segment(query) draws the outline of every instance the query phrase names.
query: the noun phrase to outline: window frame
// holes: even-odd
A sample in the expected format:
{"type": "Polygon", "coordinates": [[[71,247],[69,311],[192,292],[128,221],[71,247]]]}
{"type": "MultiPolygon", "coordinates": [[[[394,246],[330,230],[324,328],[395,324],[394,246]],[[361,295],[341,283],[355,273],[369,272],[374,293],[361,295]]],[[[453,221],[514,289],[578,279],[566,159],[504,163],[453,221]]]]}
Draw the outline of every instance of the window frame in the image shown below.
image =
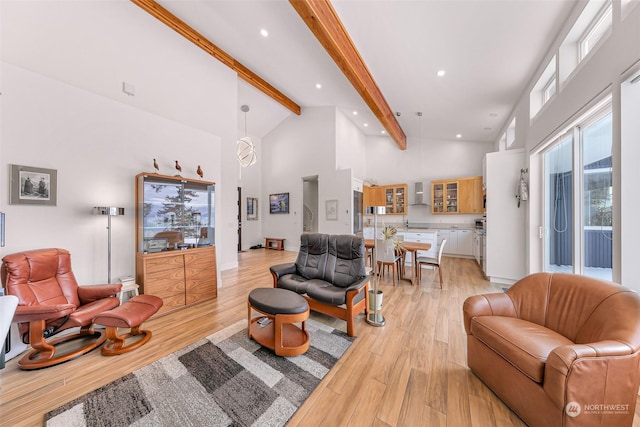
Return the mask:
{"type": "Polygon", "coordinates": [[[613,22],[612,23],[613,15],[613,8],[612,1],[610,0],[605,3],[601,9],[590,23],[584,33],[578,40],[578,63],[582,62],[598,43],[598,42],[604,38],[607,32],[611,30],[613,22]],[[608,27],[600,32],[598,32],[603,24],[604,24],[607,17],[609,17],[608,27]],[[593,38],[597,33],[599,35],[594,41],[593,38]]]}

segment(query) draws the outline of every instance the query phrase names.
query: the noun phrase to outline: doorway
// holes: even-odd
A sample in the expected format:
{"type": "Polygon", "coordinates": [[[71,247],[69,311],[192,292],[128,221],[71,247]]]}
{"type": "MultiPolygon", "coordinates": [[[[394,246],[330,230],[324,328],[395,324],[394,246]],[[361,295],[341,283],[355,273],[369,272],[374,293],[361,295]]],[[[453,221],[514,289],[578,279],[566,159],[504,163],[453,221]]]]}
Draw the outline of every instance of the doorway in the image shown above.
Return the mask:
{"type": "Polygon", "coordinates": [[[303,180],[303,232],[308,233],[318,233],[318,176],[304,177],[303,180]]]}
{"type": "Polygon", "coordinates": [[[241,187],[237,187],[237,225],[238,223],[237,232],[237,251],[242,253],[242,208],[241,210],[242,192],[241,187]]]}

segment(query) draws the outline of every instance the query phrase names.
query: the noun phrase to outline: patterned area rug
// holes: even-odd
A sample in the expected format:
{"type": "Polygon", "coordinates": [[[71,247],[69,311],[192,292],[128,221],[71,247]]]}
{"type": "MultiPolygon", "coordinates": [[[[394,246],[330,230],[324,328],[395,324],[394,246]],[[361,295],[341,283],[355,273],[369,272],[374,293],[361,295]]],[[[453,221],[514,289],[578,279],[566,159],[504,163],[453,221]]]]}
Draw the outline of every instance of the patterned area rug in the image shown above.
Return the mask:
{"type": "Polygon", "coordinates": [[[247,337],[247,321],[243,320],[216,333],[58,408],[44,415],[46,426],[282,426],[286,423],[350,346],[353,340],[344,333],[309,318],[306,325],[311,337],[309,351],[297,357],[280,357],[247,337]]]}

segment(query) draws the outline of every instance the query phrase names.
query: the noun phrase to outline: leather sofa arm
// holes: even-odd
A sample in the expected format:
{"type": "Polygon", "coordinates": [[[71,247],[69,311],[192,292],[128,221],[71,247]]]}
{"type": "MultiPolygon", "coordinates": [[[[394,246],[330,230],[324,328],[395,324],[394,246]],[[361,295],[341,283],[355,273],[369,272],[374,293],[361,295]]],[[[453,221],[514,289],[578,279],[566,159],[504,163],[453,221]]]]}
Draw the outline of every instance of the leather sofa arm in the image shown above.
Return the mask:
{"type": "Polygon", "coordinates": [[[105,285],[82,286],[78,287],[78,296],[82,305],[101,299],[112,296],[115,296],[121,290],[122,284],[109,284],[105,285]]]}
{"type": "Polygon", "coordinates": [[[278,280],[283,276],[287,274],[293,274],[297,272],[295,263],[287,263],[283,264],[280,264],[269,267],[274,280],[273,287],[277,287],[278,280]]]}
{"type": "Polygon", "coordinates": [[[355,290],[360,291],[370,280],[370,276],[368,275],[359,279],[355,282],[350,285],[346,288],[345,289],[346,292],[355,290]]]}
{"type": "MultiPolygon", "coordinates": [[[[606,378],[619,378],[621,383],[612,388],[619,393],[623,378],[627,378],[631,383],[635,380],[628,374],[637,369],[640,353],[633,353],[633,349],[627,344],[612,340],[607,340],[594,343],[566,345],[554,349],[548,356],[545,368],[544,379],[544,390],[551,399],[559,408],[563,408],[568,402],[576,400],[576,396],[572,396],[567,392],[572,391],[582,393],[579,399],[586,403],[606,403],[609,401],[602,394],[607,388],[603,382],[606,378]]],[[[632,403],[630,402],[615,402],[620,403],[632,403]]],[[[634,391],[631,395],[635,395],[634,391]]]]}
{"type": "Polygon", "coordinates": [[[464,323],[465,330],[468,336],[470,333],[471,318],[479,316],[491,316],[518,317],[511,299],[506,293],[493,293],[473,296],[466,299],[463,305],[464,323]]]}
{"type": "Polygon", "coordinates": [[[13,318],[13,322],[20,323],[27,323],[31,321],[55,319],[63,317],[75,311],[76,307],[72,304],[59,304],[55,305],[42,305],[22,306],[18,306],[13,318]]]}

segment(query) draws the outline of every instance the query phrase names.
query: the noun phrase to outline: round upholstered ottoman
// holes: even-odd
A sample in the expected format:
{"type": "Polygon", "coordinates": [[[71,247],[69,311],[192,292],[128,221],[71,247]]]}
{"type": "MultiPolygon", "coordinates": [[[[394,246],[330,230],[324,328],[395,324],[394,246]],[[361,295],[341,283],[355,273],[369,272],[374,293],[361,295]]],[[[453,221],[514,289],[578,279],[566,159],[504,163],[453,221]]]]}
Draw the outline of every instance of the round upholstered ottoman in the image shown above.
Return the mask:
{"type": "Polygon", "coordinates": [[[292,291],[278,288],[257,288],[250,292],[248,298],[248,336],[260,344],[271,349],[279,356],[295,356],[305,353],[309,347],[309,335],[306,329],[306,321],[309,316],[309,306],[305,298],[292,291]],[[260,316],[252,317],[252,311],[259,312],[260,316]],[[301,323],[300,328],[294,323],[301,323]]]}

